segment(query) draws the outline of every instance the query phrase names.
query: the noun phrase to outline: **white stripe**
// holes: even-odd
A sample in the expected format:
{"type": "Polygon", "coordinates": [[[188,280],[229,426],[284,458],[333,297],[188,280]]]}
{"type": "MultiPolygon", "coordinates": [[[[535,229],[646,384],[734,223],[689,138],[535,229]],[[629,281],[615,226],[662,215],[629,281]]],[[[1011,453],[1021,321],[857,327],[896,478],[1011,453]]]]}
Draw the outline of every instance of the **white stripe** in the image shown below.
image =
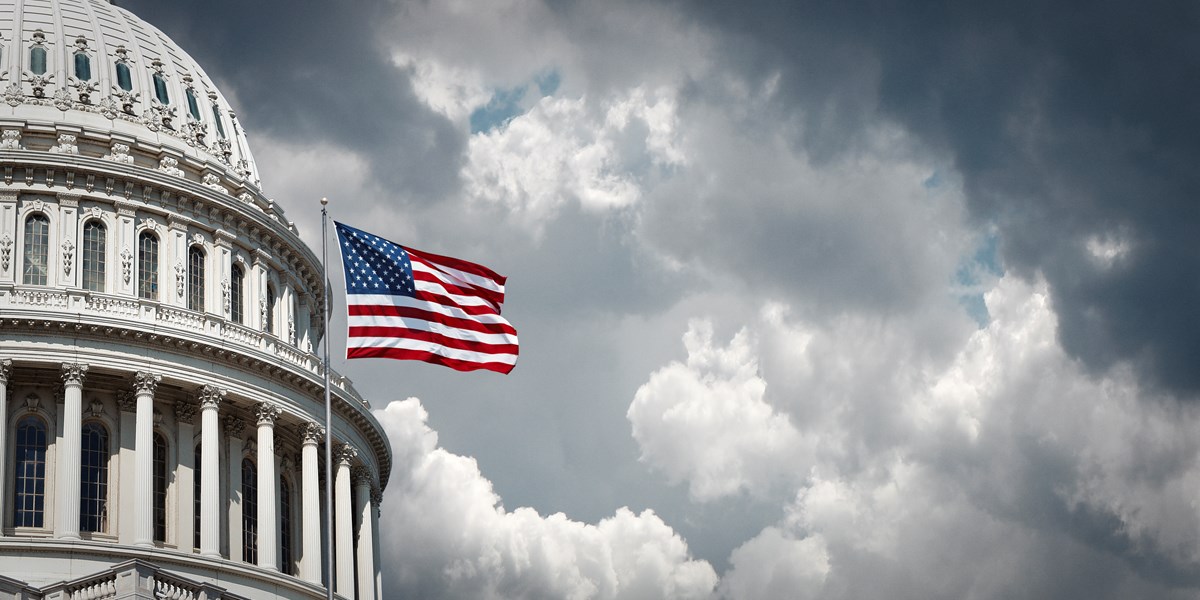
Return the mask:
{"type": "Polygon", "coordinates": [[[394,296],[389,295],[347,294],[348,305],[410,307],[437,313],[451,317],[466,319],[482,323],[511,325],[505,318],[497,314],[490,314],[472,315],[455,306],[442,304],[401,295],[394,296]]]}
{"type": "Polygon", "coordinates": [[[515,365],[518,355],[502,353],[493,354],[448,348],[439,344],[424,341],[401,338],[357,337],[349,337],[347,341],[347,348],[392,348],[424,351],[428,351],[449,358],[471,362],[482,363],[499,363],[515,365]]]}
{"type": "Polygon", "coordinates": [[[412,261],[413,268],[417,269],[419,265],[423,267],[418,261],[426,263],[431,267],[440,270],[450,276],[470,285],[487,289],[504,294],[504,286],[497,281],[487,277],[464,271],[448,266],[421,255],[416,255],[416,260],[412,261]]]}
{"type": "Polygon", "coordinates": [[[417,280],[415,283],[416,290],[426,292],[445,297],[449,301],[453,302],[459,306],[484,306],[498,311],[498,307],[490,301],[478,296],[466,296],[454,293],[437,283],[422,281],[417,280]]]}
{"type": "Polygon", "coordinates": [[[452,327],[443,324],[420,319],[407,318],[391,316],[348,316],[348,327],[376,326],[381,327],[396,327],[439,334],[450,338],[473,342],[492,344],[518,344],[516,335],[501,333],[486,333],[452,327]]]}

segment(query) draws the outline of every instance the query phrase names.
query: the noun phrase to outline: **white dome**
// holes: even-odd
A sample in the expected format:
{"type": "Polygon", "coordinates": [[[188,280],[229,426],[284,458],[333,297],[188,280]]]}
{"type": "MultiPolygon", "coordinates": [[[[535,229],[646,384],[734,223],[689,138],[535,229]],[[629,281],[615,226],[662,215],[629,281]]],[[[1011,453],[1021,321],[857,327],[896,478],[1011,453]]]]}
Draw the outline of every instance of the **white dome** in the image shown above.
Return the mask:
{"type": "Polygon", "coordinates": [[[48,124],[109,129],[117,138],[125,136],[156,145],[170,147],[194,159],[212,163],[211,168],[225,171],[224,176],[237,178],[258,188],[259,177],[241,126],[234,111],[201,66],[161,31],[125,10],[103,0],[28,0],[0,2],[0,119],[16,116],[28,122],[35,120],[48,124]]]}

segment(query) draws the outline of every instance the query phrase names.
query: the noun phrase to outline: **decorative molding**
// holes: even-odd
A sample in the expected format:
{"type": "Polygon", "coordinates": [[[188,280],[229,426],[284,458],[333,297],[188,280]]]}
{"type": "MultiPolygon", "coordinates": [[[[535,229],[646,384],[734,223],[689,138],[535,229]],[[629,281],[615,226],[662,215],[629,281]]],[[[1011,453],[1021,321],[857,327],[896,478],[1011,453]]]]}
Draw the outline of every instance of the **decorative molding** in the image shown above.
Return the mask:
{"type": "Polygon", "coordinates": [[[302,425],[299,430],[303,444],[319,444],[324,438],[326,429],[315,422],[310,421],[302,425]]]}
{"type": "Polygon", "coordinates": [[[81,386],[89,368],[88,365],[79,363],[62,363],[61,368],[61,373],[64,383],[68,385],[77,385],[81,386]]]}
{"type": "Polygon", "coordinates": [[[198,396],[201,409],[217,409],[222,400],[226,396],[227,390],[211,385],[206,385],[201,388],[198,396]]]}
{"type": "Polygon", "coordinates": [[[0,237],[0,271],[8,272],[11,262],[13,245],[14,243],[12,239],[8,233],[5,233],[1,239],[0,237]]]}
{"type": "Polygon", "coordinates": [[[151,217],[144,217],[139,223],[139,229],[147,229],[156,233],[157,233],[160,226],[157,220],[151,217]]]}
{"type": "Polygon", "coordinates": [[[129,144],[117,143],[113,143],[110,148],[110,153],[103,156],[103,159],[119,163],[132,164],[134,161],[133,157],[129,154],[130,148],[129,144]]]}
{"type": "Polygon", "coordinates": [[[340,444],[335,450],[333,454],[336,461],[339,465],[350,466],[353,460],[358,455],[358,451],[353,447],[348,444],[340,444]]]}
{"type": "Polygon", "coordinates": [[[128,246],[125,246],[120,253],[123,280],[125,284],[129,284],[131,280],[132,270],[132,260],[133,256],[128,246]]]}
{"type": "Polygon", "coordinates": [[[118,394],[116,399],[120,412],[136,412],[137,405],[136,398],[131,392],[123,391],[118,394]]]}
{"type": "Polygon", "coordinates": [[[260,329],[265,332],[269,329],[268,325],[269,325],[267,318],[267,303],[265,298],[259,298],[260,310],[260,329]]]}
{"type": "MultiPolygon", "coordinates": [[[[12,371],[12,359],[2,359],[0,362],[0,383],[7,385],[12,371]]],[[[4,401],[1,398],[0,401],[4,401]]]]}
{"type": "Polygon", "coordinates": [[[9,150],[25,149],[20,143],[22,135],[22,130],[6,128],[0,132],[0,149],[9,150]]]}
{"type": "Polygon", "coordinates": [[[153,396],[162,378],[160,374],[143,371],[139,371],[135,374],[133,387],[137,394],[147,394],[153,396]]]}
{"type": "Polygon", "coordinates": [[[104,403],[98,399],[93,398],[89,404],[89,408],[86,412],[87,415],[98,418],[105,416],[106,412],[104,403]]]}
{"type": "Polygon", "coordinates": [[[185,175],[184,171],[178,167],[178,160],[173,157],[167,156],[160,159],[159,166],[159,170],[170,175],[172,175],[183,178],[185,175]]]}
{"type": "Polygon", "coordinates": [[[23,407],[26,411],[38,414],[40,414],[41,410],[41,402],[40,398],[37,394],[31,393],[24,398],[23,407]]]}
{"type": "Polygon", "coordinates": [[[190,239],[192,245],[203,245],[205,241],[203,235],[199,233],[193,233],[190,239]]]}
{"type": "Polygon", "coordinates": [[[185,290],[186,269],[183,263],[182,259],[178,259],[174,267],[176,279],[177,296],[183,299],[185,290]]]}
{"type": "Polygon", "coordinates": [[[365,484],[373,489],[374,485],[374,479],[370,469],[362,465],[358,465],[353,467],[352,468],[351,473],[352,481],[355,487],[365,484]]]}
{"type": "Polygon", "coordinates": [[[79,155],[76,135],[64,133],[58,135],[57,144],[49,149],[49,152],[53,153],[79,155]]]}
{"type": "Polygon", "coordinates": [[[377,516],[382,503],[383,495],[383,491],[376,487],[372,487],[370,500],[377,512],[377,516]]]}
{"type": "Polygon", "coordinates": [[[25,203],[28,207],[30,212],[45,212],[45,202],[40,199],[35,199],[25,203]]]}
{"type": "Polygon", "coordinates": [[[68,238],[62,243],[63,257],[62,255],[64,275],[68,277],[70,276],[72,270],[75,246],[74,242],[68,238]]]}
{"type": "Polygon", "coordinates": [[[174,406],[176,421],[181,423],[192,424],[197,410],[197,404],[191,401],[179,400],[174,406]]]}
{"type": "Polygon", "coordinates": [[[282,409],[276,404],[264,401],[257,404],[255,410],[258,426],[268,425],[273,427],[282,409]]]}
{"type": "Polygon", "coordinates": [[[216,175],[212,173],[207,173],[203,176],[202,183],[204,186],[222,193],[228,193],[226,188],[220,183],[220,178],[216,175]]]}
{"type": "Polygon", "coordinates": [[[246,423],[245,420],[234,415],[226,415],[223,421],[223,430],[228,438],[237,438],[245,428],[246,423]]]}

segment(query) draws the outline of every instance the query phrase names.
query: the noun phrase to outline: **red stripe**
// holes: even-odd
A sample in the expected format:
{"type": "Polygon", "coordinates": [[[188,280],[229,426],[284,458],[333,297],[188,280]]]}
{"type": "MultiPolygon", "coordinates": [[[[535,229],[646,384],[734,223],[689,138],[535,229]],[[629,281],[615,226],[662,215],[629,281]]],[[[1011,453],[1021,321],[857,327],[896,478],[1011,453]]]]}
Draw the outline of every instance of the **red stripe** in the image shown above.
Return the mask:
{"type": "Polygon", "coordinates": [[[481,323],[471,319],[452,317],[412,307],[400,307],[388,305],[349,304],[348,309],[349,316],[391,316],[418,319],[442,324],[453,328],[462,329],[484,333],[499,333],[516,335],[516,330],[508,323],[481,323]]]}
{"type": "Polygon", "coordinates": [[[444,306],[456,308],[470,315],[494,315],[498,316],[500,314],[495,306],[491,305],[460,305],[453,299],[443,295],[423,290],[418,290],[412,295],[415,299],[444,306]]]}
{"type": "Polygon", "coordinates": [[[409,247],[405,247],[411,256],[427,264],[442,265],[490,279],[503,286],[507,278],[498,274],[485,266],[456,258],[439,255],[414,249],[409,247]]]}
{"type": "Polygon", "coordinates": [[[414,270],[413,275],[414,280],[429,282],[443,286],[450,292],[458,295],[480,297],[498,307],[503,303],[504,298],[504,294],[491,290],[467,284],[466,287],[459,285],[443,281],[433,274],[429,272],[414,270]]]}
{"type": "Polygon", "coordinates": [[[347,358],[368,358],[372,357],[408,360],[419,360],[448,367],[460,371],[487,370],[506,374],[512,371],[515,365],[495,362],[477,362],[467,361],[445,357],[428,351],[388,348],[370,347],[372,348],[347,348],[347,358]]]}
{"type": "Polygon", "coordinates": [[[496,344],[452,338],[438,333],[401,327],[373,326],[353,326],[348,328],[350,338],[361,337],[399,338],[425,341],[441,345],[448,348],[493,354],[519,354],[518,344],[496,344]]]}

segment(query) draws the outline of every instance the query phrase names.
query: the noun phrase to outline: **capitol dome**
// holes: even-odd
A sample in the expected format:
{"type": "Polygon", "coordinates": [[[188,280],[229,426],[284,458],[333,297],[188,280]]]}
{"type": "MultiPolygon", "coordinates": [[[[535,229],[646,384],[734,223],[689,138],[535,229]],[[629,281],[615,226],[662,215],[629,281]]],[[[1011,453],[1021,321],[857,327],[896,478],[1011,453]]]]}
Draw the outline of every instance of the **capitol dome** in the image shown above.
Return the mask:
{"type": "Polygon", "coordinates": [[[315,350],[324,334],[322,267],[280,207],[264,195],[245,132],[234,110],[201,66],[160,31],[122,8],[101,0],[0,0],[0,452],[0,598],[324,598],[329,584],[340,598],[382,599],[378,542],[378,508],[392,463],[386,434],[350,381],[332,372],[333,431],[324,431],[324,370],[315,350]],[[333,516],[333,569],[327,573],[322,513],[333,516]],[[328,475],[320,458],[327,442],[336,460],[328,475]],[[327,475],[336,489],[331,507],[320,492],[327,475]]]}

